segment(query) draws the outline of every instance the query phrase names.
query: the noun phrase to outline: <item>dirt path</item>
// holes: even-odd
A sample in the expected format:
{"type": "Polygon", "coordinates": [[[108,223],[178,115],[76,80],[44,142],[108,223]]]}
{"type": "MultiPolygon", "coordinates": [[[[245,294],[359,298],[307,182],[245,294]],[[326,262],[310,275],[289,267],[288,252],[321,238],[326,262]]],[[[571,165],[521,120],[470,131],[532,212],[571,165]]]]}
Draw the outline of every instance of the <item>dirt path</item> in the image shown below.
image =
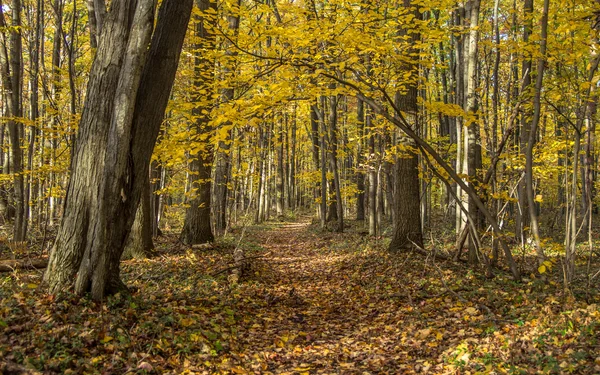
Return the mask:
{"type": "Polygon", "coordinates": [[[381,285],[373,284],[369,274],[372,263],[371,255],[361,254],[362,239],[346,235],[317,232],[305,222],[283,225],[273,230],[249,234],[252,240],[261,242],[269,255],[253,279],[261,285],[247,292],[254,293],[255,301],[262,299],[262,303],[254,305],[254,309],[246,311],[251,317],[246,325],[241,325],[239,338],[243,355],[254,360],[253,369],[278,373],[383,373],[399,373],[405,368],[414,367],[402,342],[402,306],[382,300],[381,285]]]}

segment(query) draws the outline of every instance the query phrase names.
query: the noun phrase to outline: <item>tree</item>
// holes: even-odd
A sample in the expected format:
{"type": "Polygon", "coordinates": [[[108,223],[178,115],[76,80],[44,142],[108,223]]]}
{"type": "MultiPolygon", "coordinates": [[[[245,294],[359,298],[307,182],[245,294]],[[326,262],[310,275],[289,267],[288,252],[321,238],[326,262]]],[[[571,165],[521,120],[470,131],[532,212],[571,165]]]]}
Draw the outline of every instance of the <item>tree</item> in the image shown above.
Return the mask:
{"type": "MultiPolygon", "coordinates": [[[[228,121],[220,125],[225,135],[224,139],[219,139],[215,160],[215,175],[213,191],[214,197],[214,206],[215,228],[218,233],[222,233],[227,227],[227,209],[229,194],[229,188],[231,169],[231,125],[228,121]]],[[[228,39],[226,43],[225,54],[227,58],[223,65],[223,78],[228,79],[235,75],[235,63],[237,55],[236,49],[231,47],[232,40],[235,41],[239,33],[241,0],[237,0],[231,12],[227,17],[228,29],[232,34],[231,39],[228,39]]],[[[226,103],[231,102],[234,98],[234,87],[231,85],[221,90],[221,99],[222,103],[226,103]]]]}
{"type": "Polygon", "coordinates": [[[195,126],[193,130],[196,142],[202,142],[203,146],[196,148],[197,152],[193,155],[190,164],[190,180],[193,196],[186,211],[184,226],[180,237],[183,243],[191,245],[212,242],[214,238],[211,223],[211,174],[214,161],[214,151],[210,140],[213,130],[208,113],[212,110],[212,95],[214,91],[214,77],[215,59],[210,57],[216,46],[216,41],[214,29],[216,18],[216,2],[209,0],[198,0],[197,4],[201,14],[196,21],[195,35],[198,39],[195,47],[194,58],[194,69],[196,96],[195,100],[196,106],[193,111],[193,115],[196,116],[195,126]]]}
{"type": "MultiPolygon", "coordinates": [[[[393,238],[389,246],[390,250],[410,249],[416,246],[423,248],[423,239],[421,221],[419,179],[419,161],[414,142],[403,133],[401,139],[401,144],[404,154],[396,159],[395,200],[396,219],[393,238]]],[[[417,132],[418,124],[418,66],[413,61],[405,65],[408,77],[404,93],[397,92],[395,96],[396,106],[410,122],[413,130],[417,132]]],[[[400,35],[408,35],[411,45],[408,51],[414,54],[417,50],[412,46],[420,37],[416,30],[401,30],[400,35]]],[[[421,16],[415,9],[411,9],[417,20],[421,16]]],[[[405,1],[405,7],[412,8],[410,1],[405,1]]]]}
{"type": "Polygon", "coordinates": [[[11,11],[11,28],[7,27],[4,15],[4,5],[0,0],[0,25],[1,31],[0,63],[1,75],[4,89],[8,90],[6,103],[7,107],[6,116],[9,120],[7,125],[11,147],[11,163],[13,178],[14,200],[15,213],[14,220],[13,241],[20,242],[26,240],[27,228],[27,222],[25,204],[25,180],[23,174],[23,152],[21,148],[21,141],[23,137],[23,130],[22,119],[23,115],[22,94],[23,74],[22,53],[21,18],[22,6],[20,0],[12,0],[10,7],[11,11]],[[5,36],[8,30],[9,36],[5,36]]]}
{"type": "Polygon", "coordinates": [[[101,300],[107,295],[124,289],[119,273],[119,262],[135,215],[143,185],[146,181],[152,149],[157,137],[172,86],[193,2],[189,0],[166,0],[162,2],[154,34],[154,0],[114,0],[102,23],[97,54],[91,69],[87,95],[77,135],[65,205],[65,210],[44,278],[51,293],[57,293],[74,287],[76,294],[91,292],[92,299],[101,300]]]}
{"type": "Polygon", "coordinates": [[[544,5],[542,17],[540,52],[540,56],[538,63],[533,104],[533,114],[529,131],[526,150],[526,163],[525,174],[526,194],[531,228],[531,232],[539,264],[541,265],[545,259],[544,251],[541,246],[538,215],[534,195],[533,178],[533,149],[535,145],[541,116],[541,100],[543,80],[546,62],[546,50],[547,38],[548,18],[549,0],[544,0],[544,5]]]}

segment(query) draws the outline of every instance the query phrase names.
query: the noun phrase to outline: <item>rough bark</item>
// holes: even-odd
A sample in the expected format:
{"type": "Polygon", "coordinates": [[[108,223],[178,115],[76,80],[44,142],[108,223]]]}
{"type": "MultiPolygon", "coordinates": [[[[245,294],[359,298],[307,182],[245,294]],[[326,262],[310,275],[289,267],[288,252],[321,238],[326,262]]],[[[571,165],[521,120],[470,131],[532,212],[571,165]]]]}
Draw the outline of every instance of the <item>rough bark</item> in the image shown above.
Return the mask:
{"type": "Polygon", "coordinates": [[[143,186],[140,199],[133,224],[127,240],[123,254],[121,258],[126,259],[135,258],[140,259],[148,257],[154,248],[152,233],[152,221],[151,200],[150,181],[148,177],[143,186]]]}
{"type": "MultiPolygon", "coordinates": [[[[400,142],[405,154],[398,157],[395,166],[396,177],[395,182],[395,189],[396,194],[394,202],[395,215],[396,219],[393,238],[389,246],[389,250],[405,250],[414,248],[416,246],[423,248],[423,239],[421,221],[419,178],[419,162],[414,143],[411,139],[403,135],[400,142]]],[[[412,121],[413,128],[417,127],[417,86],[412,83],[405,94],[396,94],[396,101],[398,108],[408,115],[412,121]]]]}
{"type": "Polygon", "coordinates": [[[102,300],[104,296],[125,288],[119,276],[119,261],[135,215],[143,185],[147,178],[149,161],[158,134],[173,82],[192,6],[192,0],[164,0],[160,9],[156,28],[148,50],[153,23],[154,0],[138,1],[134,11],[134,0],[112,1],[112,6],[103,23],[98,51],[93,65],[75,147],[65,205],[65,211],[44,279],[52,294],[74,287],[77,294],[90,292],[93,299],[102,300]]]}

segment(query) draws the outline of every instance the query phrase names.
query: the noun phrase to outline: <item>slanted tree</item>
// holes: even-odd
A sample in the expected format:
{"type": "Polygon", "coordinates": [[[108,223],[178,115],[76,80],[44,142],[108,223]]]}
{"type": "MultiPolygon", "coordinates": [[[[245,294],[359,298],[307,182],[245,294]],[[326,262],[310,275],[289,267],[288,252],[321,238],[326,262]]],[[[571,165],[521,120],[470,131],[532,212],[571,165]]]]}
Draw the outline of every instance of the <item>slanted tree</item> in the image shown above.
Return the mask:
{"type": "Polygon", "coordinates": [[[44,278],[52,294],[73,288],[78,295],[90,292],[93,300],[101,300],[108,294],[126,289],[120,278],[119,263],[138,205],[143,186],[147,178],[150,159],[168,101],[194,0],[166,0],[162,2],[154,32],[155,0],[114,0],[102,23],[98,49],[90,74],[86,99],[73,152],[70,181],[68,185],[63,217],[44,278]]]}

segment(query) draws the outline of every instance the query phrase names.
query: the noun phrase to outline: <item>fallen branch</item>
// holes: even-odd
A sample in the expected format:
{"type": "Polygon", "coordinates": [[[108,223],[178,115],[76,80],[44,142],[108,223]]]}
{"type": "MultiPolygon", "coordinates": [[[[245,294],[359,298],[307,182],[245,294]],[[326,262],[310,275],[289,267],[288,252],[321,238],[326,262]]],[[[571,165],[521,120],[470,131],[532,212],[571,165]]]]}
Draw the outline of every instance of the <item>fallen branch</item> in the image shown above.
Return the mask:
{"type": "Polygon", "coordinates": [[[0,272],[12,272],[17,269],[26,270],[32,270],[43,269],[47,267],[48,263],[48,259],[28,259],[24,260],[6,260],[0,261],[0,272]]]}
{"type": "Polygon", "coordinates": [[[443,260],[447,260],[451,259],[447,256],[434,250],[432,251],[428,251],[414,242],[408,238],[407,238],[413,245],[414,246],[412,250],[417,252],[426,256],[431,256],[432,254],[434,258],[438,258],[443,260]]]}

